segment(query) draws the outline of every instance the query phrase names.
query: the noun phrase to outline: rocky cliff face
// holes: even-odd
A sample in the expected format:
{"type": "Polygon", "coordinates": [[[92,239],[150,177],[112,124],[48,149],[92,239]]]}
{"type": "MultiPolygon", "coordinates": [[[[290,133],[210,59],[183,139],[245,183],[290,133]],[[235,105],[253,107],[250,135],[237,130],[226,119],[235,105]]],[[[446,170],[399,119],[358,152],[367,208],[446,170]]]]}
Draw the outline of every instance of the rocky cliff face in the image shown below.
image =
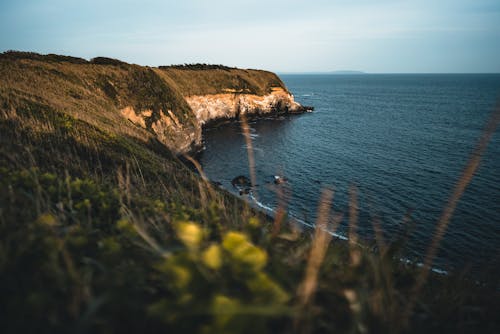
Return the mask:
{"type": "Polygon", "coordinates": [[[243,114],[252,116],[257,115],[288,113],[297,113],[303,111],[303,107],[295,101],[293,96],[281,87],[274,87],[270,93],[262,96],[254,94],[229,93],[205,95],[186,96],[186,100],[193,111],[199,124],[203,125],[215,120],[236,118],[243,114]]]}
{"type": "Polygon", "coordinates": [[[135,124],[145,129],[149,129],[154,132],[159,140],[164,143],[177,153],[185,153],[200,148],[202,141],[202,126],[214,121],[235,119],[242,115],[253,117],[304,112],[305,108],[295,101],[293,96],[281,87],[274,87],[270,93],[262,96],[251,94],[231,92],[219,94],[214,94],[187,96],[185,98],[196,118],[196,125],[192,127],[180,122],[171,110],[160,111],[159,116],[154,119],[152,110],[137,111],[129,106],[120,110],[123,116],[135,124]]]}
{"type": "Polygon", "coordinates": [[[201,125],[196,125],[186,124],[180,121],[171,110],[159,110],[158,116],[154,117],[152,110],[142,110],[136,111],[133,107],[129,106],[120,110],[121,115],[136,125],[154,133],[157,139],[176,153],[184,153],[198,150],[201,145],[202,137],[201,125]]]}

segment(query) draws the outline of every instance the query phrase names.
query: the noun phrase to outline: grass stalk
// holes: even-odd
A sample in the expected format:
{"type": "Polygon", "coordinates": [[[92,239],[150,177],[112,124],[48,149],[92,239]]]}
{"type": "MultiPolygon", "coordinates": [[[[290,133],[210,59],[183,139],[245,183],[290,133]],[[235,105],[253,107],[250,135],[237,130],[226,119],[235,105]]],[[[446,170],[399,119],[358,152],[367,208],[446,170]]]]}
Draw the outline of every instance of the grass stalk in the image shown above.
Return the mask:
{"type": "Polygon", "coordinates": [[[432,241],[427,251],[421,271],[417,278],[414,286],[410,294],[410,298],[405,311],[403,319],[407,322],[412,312],[418,296],[429,275],[432,265],[438,251],[440,243],[450,222],[452,216],[460,199],[473,178],[480,164],[481,160],[490,140],[497,128],[500,121],[500,104],[498,104],[492,114],[475,148],[472,153],[445,206],[438,221],[432,241]]]}

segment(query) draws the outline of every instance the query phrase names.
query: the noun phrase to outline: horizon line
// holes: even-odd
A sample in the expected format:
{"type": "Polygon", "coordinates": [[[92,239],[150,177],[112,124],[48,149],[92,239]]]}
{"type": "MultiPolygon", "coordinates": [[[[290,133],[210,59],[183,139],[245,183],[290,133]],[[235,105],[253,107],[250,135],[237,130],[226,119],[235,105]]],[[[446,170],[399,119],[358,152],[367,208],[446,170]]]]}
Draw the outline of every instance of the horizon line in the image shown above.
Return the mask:
{"type": "Polygon", "coordinates": [[[277,74],[282,75],[339,75],[348,76],[371,75],[411,75],[443,75],[447,74],[452,75],[477,74],[500,75],[500,72],[374,72],[352,71],[273,71],[277,74]]]}

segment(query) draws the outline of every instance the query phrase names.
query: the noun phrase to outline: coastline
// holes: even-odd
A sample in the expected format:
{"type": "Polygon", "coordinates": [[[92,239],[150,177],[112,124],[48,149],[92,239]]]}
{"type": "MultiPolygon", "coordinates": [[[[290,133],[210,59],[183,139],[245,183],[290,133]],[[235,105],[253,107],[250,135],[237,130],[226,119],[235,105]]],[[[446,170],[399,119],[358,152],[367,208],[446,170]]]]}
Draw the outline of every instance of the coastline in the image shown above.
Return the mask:
{"type": "MultiPolygon", "coordinates": [[[[219,184],[217,181],[208,179],[212,187],[214,187],[232,197],[245,202],[253,209],[264,215],[268,223],[273,224],[276,218],[276,210],[260,202],[253,196],[251,190],[249,194],[238,194],[237,188],[233,186],[233,189],[228,189],[219,184]]],[[[302,233],[314,234],[315,224],[311,222],[307,222],[302,219],[292,216],[287,212],[287,216],[286,223],[302,233]]],[[[203,131],[208,130],[214,130],[218,128],[232,124],[241,122],[240,117],[234,118],[222,118],[212,120],[203,125],[203,131]]],[[[290,116],[299,115],[302,113],[288,113],[278,112],[273,114],[252,114],[247,120],[257,121],[268,119],[275,119],[284,116],[290,116]]],[[[371,252],[375,252],[374,246],[375,240],[364,239],[365,242],[354,242],[357,246],[371,252]]],[[[397,259],[401,264],[408,265],[412,267],[422,267],[424,264],[420,261],[411,260],[405,257],[397,259]]],[[[335,239],[343,243],[347,248],[349,241],[349,237],[338,233],[324,230],[335,239]]],[[[429,269],[433,273],[440,276],[446,276],[456,273],[437,267],[433,266],[429,269]]],[[[197,168],[191,162],[180,155],[179,157],[184,164],[199,177],[201,177],[197,168]]],[[[191,157],[201,164],[199,157],[205,152],[204,143],[199,150],[191,152],[191,157]]],[[[307,107],[307,113],[315,109],[312,107],[307,107]]],[[[203,144],[205,139],[203,136],[203,144]]]]}

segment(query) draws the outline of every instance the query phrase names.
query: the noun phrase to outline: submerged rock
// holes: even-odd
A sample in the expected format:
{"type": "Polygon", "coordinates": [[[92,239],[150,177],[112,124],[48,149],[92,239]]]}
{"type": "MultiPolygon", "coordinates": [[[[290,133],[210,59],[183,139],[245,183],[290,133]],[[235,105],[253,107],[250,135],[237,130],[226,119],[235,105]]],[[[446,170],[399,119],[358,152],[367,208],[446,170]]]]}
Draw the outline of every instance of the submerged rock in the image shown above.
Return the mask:
{"type": "Polygon", "coordinates": [[[241,195],[245,195],[250,194],[251,190],[252,184],[249,178],[243,175],[240,175],[236,177],[231,181],[232,186],[238,190],[240,196],[241,195]]]}
{"type": "Polygon", "coordinates": [[[314,107],[312,106],[301,105],[297,107],[292,113],[301,113],[310,112],[314,111],[314,107]]]}
{"type": "Polygon", "coordinates": [[[251,190],[250,188],[244,188],[239,190],[239,195],[246,195],[250,194],[251,190]]]}
{"type": "Polygon", "coordinates": [[[243,175],[240,175],[236,177],[231,181],[231,184],[235,187],[239,188],[244,187],[251,187],[251,182],[249,178],[243,175]]]}

